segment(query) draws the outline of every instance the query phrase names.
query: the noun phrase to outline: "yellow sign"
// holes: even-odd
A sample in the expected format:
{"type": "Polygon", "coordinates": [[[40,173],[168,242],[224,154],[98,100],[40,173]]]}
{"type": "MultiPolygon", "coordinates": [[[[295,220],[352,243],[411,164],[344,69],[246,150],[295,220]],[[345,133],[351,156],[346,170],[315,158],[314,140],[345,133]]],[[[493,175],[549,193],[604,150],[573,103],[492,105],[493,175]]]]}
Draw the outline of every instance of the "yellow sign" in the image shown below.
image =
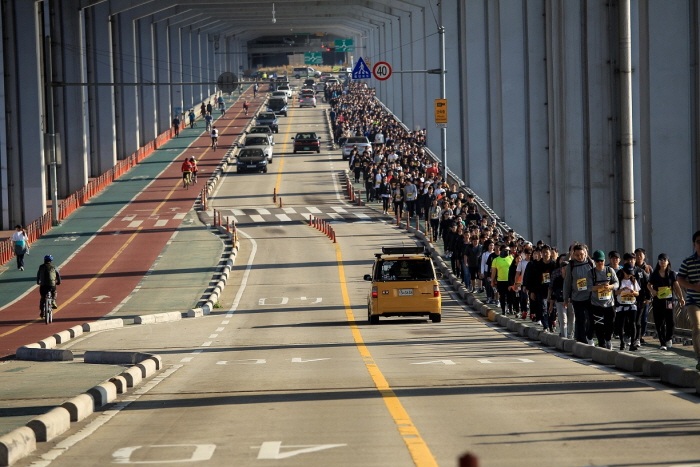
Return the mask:
{"type": "Polygon", "coordinates": [[[447,104],[447,99],[435,99],[435,123],[441,123],[446,124],[448,123],[447,104]]]}

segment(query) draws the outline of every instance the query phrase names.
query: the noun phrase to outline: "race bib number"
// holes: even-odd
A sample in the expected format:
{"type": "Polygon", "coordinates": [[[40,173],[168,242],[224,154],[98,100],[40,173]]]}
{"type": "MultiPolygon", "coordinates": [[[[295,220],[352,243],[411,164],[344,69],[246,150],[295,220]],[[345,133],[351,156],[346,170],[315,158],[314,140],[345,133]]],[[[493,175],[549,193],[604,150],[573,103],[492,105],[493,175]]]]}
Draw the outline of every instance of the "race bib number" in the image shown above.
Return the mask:
{"type": "Polygon", "coordinates": [[[666,299],[670,298],[672,294],[671,287],[660,287],[658,290],[657,294],[657,298],[660,299],[666,299]]]}
{"type": "Polygon", "coordinates": [[[585,278],[581,278],[583,279],[578,279],[576,282],[576,286],[578,291],[583,291],[587,290],[588,286],[587,285],[587,279],[585,278]]]}
{"type": "Polygon", "coordinates": [[[635,305],[636,303],[636,298],[633,293],[626,293],[624,292],[619,295],[619,300],[621,304],[626,305],[635,305]]]}
{"type": "Polygon", "coordinates": [[[407,201],[408,200],[413,200],[414,195],[414,193],[410,193],[410,192],[406,194],[407,201]]]}
{"type": "Polygon", "coordinates": [[[551,277],[550,273],[543,273],[542,285],[543,284],[549,284],[551,281],[551,277]]]}
{"type": "Polygon", "coordinates": [[[612,296],[612,294],[610,290],[605,289],[603,290],[599,290],[597,295],[599,300],[610,300],[612,296]]]}
{"type": "Polygon", "coordinates": [[[431,215],[431,219],[437,219],[439,218],[439,214],[437,212],[433,212],[431,215]]]}

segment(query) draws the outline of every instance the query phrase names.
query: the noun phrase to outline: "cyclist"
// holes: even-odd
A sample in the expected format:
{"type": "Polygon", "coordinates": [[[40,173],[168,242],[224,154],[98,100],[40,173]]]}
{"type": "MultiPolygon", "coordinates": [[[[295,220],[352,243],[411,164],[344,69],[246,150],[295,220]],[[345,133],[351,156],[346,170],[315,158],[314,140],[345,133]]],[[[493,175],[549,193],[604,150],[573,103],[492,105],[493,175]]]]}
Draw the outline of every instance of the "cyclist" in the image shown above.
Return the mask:
{"type": "Polygon", "coordinates": [[[249,105],[246,99],[243,104],[244,113],[246,116],[248,115],[249,105]]]}
{"type": "Polygon", "coordinates": [[[191,179],[193,184],[197,183],[197,178],[198,166],[195,157],[191,157],[190,160],[192,168],[192,172],[191,179]]]}
{"type": "Polygon", "coordinates": [[[206,124],[206,131],[210,133],[211,129],[213,118],[211,114],[208,111],[204,117],[206,124]]]}
{"type": "Polygon", "coordinates": [[[193,168],[192,169],[192,164],[189,158],[185,158],[185,160],[182,165],[181,169],[183,176],[183,187],[185,187],[186,188],[191,180],[191,175],[193,168]]]}
{"type": "Polygon", "coordinates": [[[174,130],[175,134],[175,136],[179,136],[180,120],[176,114],[174,118],[172,121],[172,126],[174,130]]]}
{"type": "Polygon", "coordinates": [[[52,264],[53,258],[50,254],[44,257],[44,263],[40,265],[37,274],[37,285],[38,283],[41,298],[40,301],[40,317],[44,319],[44,307],[46,296],[48,292],[52,292],[52,301],[51,305],[53,309],[57,309],[59,307],[56,303],[56,286],[61,284],[61,279],[59,269],[52,264]]]}
{"type": "Polygon", "coordinates": [[[190,128],[194,128],[195,126],[195,119],[196,117],[193,109],[191,109],[188,115],[190,126],[190,128]]]}
{"type": "Polygon", "coordinates": [[[211,134],[212,146],[215,151],[218,144],[218,138],[219,134],[218,130],[215,125],[211,130],[211,134]]]}

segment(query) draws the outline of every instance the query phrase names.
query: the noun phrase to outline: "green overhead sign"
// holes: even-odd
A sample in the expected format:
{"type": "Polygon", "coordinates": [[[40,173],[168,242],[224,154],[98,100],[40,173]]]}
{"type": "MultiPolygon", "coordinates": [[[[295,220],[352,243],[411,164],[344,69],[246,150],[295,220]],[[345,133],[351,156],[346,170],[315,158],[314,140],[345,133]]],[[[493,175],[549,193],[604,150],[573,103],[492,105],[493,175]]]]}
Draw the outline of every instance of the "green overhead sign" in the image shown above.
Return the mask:
{"type": "Polygon", "coordinates": [[[322,64],[323,61],[321,52],[309,52],[304,54],[304,64],[311,65],[317,65],[322,64]]]}
{"type": "Polygon", "coordinates": [[[354,39],[335,39],[334,44],[336,52],[354,52],[354,39]]]}

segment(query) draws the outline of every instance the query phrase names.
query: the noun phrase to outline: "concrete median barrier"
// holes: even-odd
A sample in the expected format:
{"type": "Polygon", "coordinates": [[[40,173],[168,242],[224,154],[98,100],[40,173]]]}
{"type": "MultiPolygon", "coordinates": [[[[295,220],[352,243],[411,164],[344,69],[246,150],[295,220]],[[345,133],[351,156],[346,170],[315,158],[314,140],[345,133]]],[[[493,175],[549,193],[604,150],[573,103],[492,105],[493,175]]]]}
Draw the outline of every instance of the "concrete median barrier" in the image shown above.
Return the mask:
{"type": "Polygon", "coordinates": [[[204,310],[201,308],[194,308],[196,309],[192,309],[188,310],[187,315],[188,318],[195,318],[205,316],[204,310]]]}
{"type": "Polygon", "coordinates": [[[499,325],[499,326],[506,327],[508,320],[508,319],[505,315],[499,314],[496,315],[496,320],[499,325]]]}
{"type": "Polygon", "coordinates": [[[36,436],[33,430],[27,426],[23,426],[1,436],[0,437],[0,466],[9,466],[21,459],[27,456],[36,449],[36,436]]]}
{"type": "Polygon", "coordinates": [[[556,347],[556,341],[561,337],[557,335],[550,333],[545,333],[540,335],[540,340],[541,344],[547,347],[556,347]]]}
{"type": "Polygon", "coordinates": [[[576,341],[572,348],[572,352],[574,356],[584,359],[591,359],[594,347],[590,345],[581,343],[576,341]]]}
{"type": "Polygon", "coordinates": [[[147,359],[135,365],[135,367],[140,369],[142,373],[141,374],[142,378],[147,378],[155,374],[157,370],[157,366],[156,362],[152,359],[147,359]]]}
{"type": "Polygon", "coordinates": [[[576,343],[576,339],[563,339],[563,351],[567,353],[573,353],[573,348],[576,343]]]}
{"type": "Polygon", "coordinates": [[[83,324],[82,328],[84,332],[91,332],[110,329],[119,328],[123,327],[123,319],[119,318],[112,319],[100,320],[83,324]]]}
{"type": "Polygon", "coordinates": [[[36,437],[36,441],[43,442],[50,441],[70,428],[70,414],[64,407],[57,407],[48,412],[33,419],[28,422],[27,426],[33,430],[36,437]]]}
{"type": "Polygon", "coordinates": [[[41,347],[41,348],[48,349],[53,349],[56,347],[57,343],[55,336],[51,336],[46,338],[39,341],[38,342],[41,347]]]}
{"type": "Polygon", "coordinates": [[[509,319],[506,324],[506,327],[509,331],[514,332],[515,332],[516,325],[519,324],[513,320],[511,320],[509,319]]]}
{"type": "Polygon", "coordinates": [[[87,393],[83,393],[63,403],[61,407],[67,410],[70,416],[70,421],[75,422],[82,420],[93,413],[95,404],[93,397],[87,393]]]}
{"type": "Polygon", "coordinates": [[[16,356],[17,360],[30,361],[74,361],[74,356],[71,350],[54,349],[32,348],[24,346],[26,347],[21,347],[16,350],[16,356]]]}
{"type": "Polygon", "coordinates": [[[142,381],[143,377],[143,373],[141,368],[137,367],[133,367],[118,375],[123,377],[126,381],[128,387],[133,387],[137,385],[142,381]]]}
{"type": "Polygon", "coordinates": [[[117,388],[115,383],[111,381],[107,381],[109,382],[102,383],[88,390],[87,393],[91,395],[94,402],[94,407],[99,408],[115,400],[117,396],[117,388]]]}
{"type": "Polygon", "coordinates": [[[664,366],[663,362],[657,360],[646,358],[643,364],[642,371],[645,376],[654,377],[660,377],[662,369],[664,366]]]}
{"type": "Polygon", "coordinates": [[[632,354],[623,352],[619,352],[615,359],[615,367],[630,372],[638,373],[643,371],[643,365],[646,358],[632,354]]]}
{"type": "Polygon", "coordinates": [[[72,336],[69,330],[65,330],[60,332],[53,335],[57,345],[59,344],[63,344],[67,342],[72,339],[72,336]]]}
{"type": "Polygon", "coordinates": [[[497,315],[495,311],[491,309],[488,309],[487,314],[488,320],[492,322],[495,322],[497,317],[497,315]]]}
{"type": "Polygon", "coordinates": [[[141,315],[134,318],[134,324],[149,324],[178,321],[182,319],[182,312],[166,312],[164,313],[159,313],[147,315],[141,315]]]}
{"type": "Polygon", "coordinates": [[[124,365],[137,363],[143,358],[139,357],[143,354],[136,352],[101,351],[86,351],[84,354],[84,362],[92,364],[122,364],[124,365]]]}
{"type": "Polygon", "coordinates": [[[592,361],[608,366],[615,365],[615,359],[618,353],[619,352],[611,350],[604,348],[598,347],[594,347],[592,353],[592,361]]]}
{"type": "Polygon", "coordinates": [[[121,375],[117,375],[109,380],[110,383],[114,384],[115,387],[118,394],[122,394],[126,392],[128,387],[127,381],[125,377],[121,375]]]}
{"type": "Polygon", "coordinates": [[[535,341],[539,341],[540,339],[540,335],[546,332],[542,330],[531,326],[528,330],[527,338],[530,340],[535,341]]]}
{"type": "Polygon", "coordinates": [[[700,373],[694,369],[679,366],[677,365],[667,364],[662,367],[660,377],[661,381],[678,387],[687,388],[695,388],[700,377],[700,373]]]}
{"type": "Polygon", "coordinates": [[[521,337],[527,337],[529,332],[530,326],[524,323],[518,323],[520,324],[517,328],[518,335],[521,337]]]}
{"type": "Polygon", "coordinates": [[[71,338],[75,338],[81,336],[84,332],[82,326],[83,325],[77,325],[68,329],[68,330],[71,334],[71,338]]]}

